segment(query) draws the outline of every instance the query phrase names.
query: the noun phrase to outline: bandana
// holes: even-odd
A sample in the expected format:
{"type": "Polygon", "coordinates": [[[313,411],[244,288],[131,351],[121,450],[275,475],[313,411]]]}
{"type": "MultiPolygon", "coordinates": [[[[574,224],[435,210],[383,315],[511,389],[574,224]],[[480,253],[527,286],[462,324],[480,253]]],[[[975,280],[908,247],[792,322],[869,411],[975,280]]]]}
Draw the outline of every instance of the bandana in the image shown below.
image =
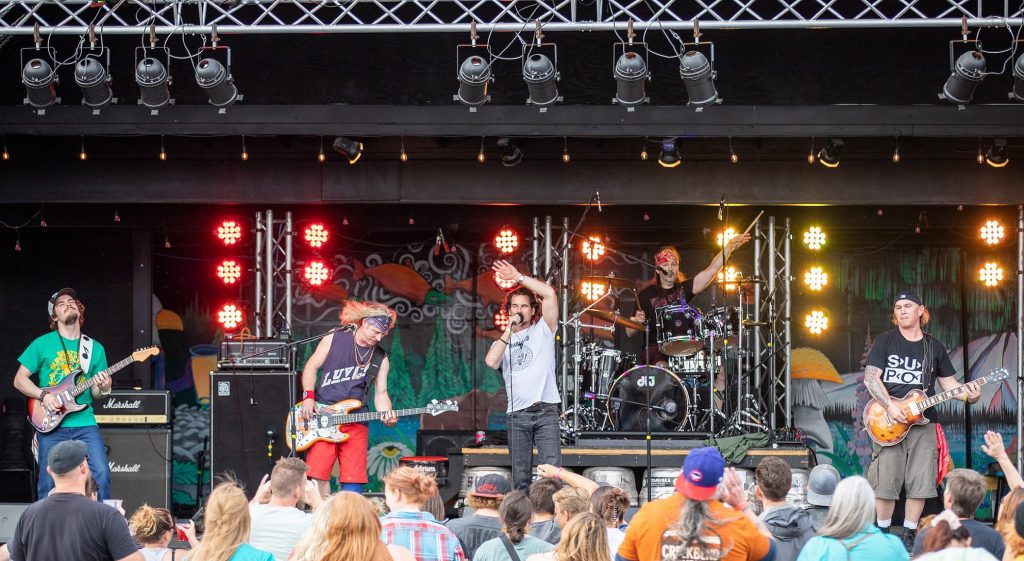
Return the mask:
{"type": "Polygon", "coordinates": [[[671,252],[667,251],[663,251],[658,253],[655,257],[655,262],[657,266],[667,265],[676,262],[675,257],[671,252]]]}
{"type": "Polygon", "coordinates": [[[377,329],[385,333],[389,331],[391,324],[391,315],[382,315],[378,316],[367,317],[363,319],[377,329]]]}

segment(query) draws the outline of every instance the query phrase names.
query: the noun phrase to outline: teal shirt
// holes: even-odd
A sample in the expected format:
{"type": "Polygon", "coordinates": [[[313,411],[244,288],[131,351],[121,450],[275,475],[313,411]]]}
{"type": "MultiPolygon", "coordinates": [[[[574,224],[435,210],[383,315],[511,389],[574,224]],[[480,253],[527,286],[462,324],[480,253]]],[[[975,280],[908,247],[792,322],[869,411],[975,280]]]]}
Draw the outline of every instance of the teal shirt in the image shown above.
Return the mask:
{"type": "MultiPolygon", "coordinates": [[[[493,538],[480,545],[473,558],[473,561],[510,561],[509,553],[500,538],[493,538]]],[[[530,555],[537,553],[543,553],[554,549],[554,545],[532,536],[526,534],[520,542],[512,545],[522,561],[530,555]]]]}
{"type": "Polygon", "coordinates": [[[821,560],[850,561],[908,561],[909,555],[901,540],[895,535],[884,533],[872,524],[860,532],[840,541],[834,538],[818,536],[809,540],[800,552],[797,561],[817,561],[821,560]],[[849,557],[847,554],[849,546],[849,557]]]}
{"type": "MultiPolygon", "coordinates": [[[[65,378],[69,371],[73,372],[80,367],[79,356],[79,339],[70,340],[62,338],[56,330],[35,339],[17,360],[36,378],[37,385],[42,388],[55,386],[65,378]]],[[[87,405],[84,410],[68,414],[60,426],[66,428],[97,425],[91,404],[92,400],[91,391],[85,391],[75,399],[78,404],[87,405]]],[[[93,338],[92,343],[92,354],[89,364],[89,372],[80,375],[76,383],[92,377],[108,367],[104,347],[93,338]]]]}
{"type": "Polygon", "coordinates": [[[268,552],[254,548],[247,544],[241,544],[228,561],[274,561],[274,558],[272,554],[268,552]]]}

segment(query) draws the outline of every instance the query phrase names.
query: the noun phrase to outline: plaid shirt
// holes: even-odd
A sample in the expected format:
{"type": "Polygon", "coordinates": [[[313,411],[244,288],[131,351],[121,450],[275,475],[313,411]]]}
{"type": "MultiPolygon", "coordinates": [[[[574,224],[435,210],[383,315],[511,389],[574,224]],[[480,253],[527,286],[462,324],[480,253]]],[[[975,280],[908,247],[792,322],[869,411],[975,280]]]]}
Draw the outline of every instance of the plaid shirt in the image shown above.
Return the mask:
{"type": "Polygon", "coordinates": [[[410,550],[417,561],[465,561],[466,557],[455,534],[435,519],[432,514],[425,512],[409,512],[403,511],[390,513],[381,519],[383,529],[381,538],[384,543],[404,547],[410,550]]]}

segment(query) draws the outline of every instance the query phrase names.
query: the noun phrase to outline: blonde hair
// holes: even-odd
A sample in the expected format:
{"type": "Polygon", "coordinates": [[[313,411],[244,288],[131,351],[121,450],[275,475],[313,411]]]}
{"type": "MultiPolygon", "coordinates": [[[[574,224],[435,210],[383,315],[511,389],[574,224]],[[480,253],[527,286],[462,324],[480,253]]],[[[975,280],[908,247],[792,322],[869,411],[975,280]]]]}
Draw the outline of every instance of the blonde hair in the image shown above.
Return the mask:
{"type": "Polygon", "coordinates": [[[607,538],[606,526],[599,516],[589,512],[585,512],[573,517],[562,530],[560,540],[555,549],[555,555],[558,561],[603,561],[609,558],[609,546],[607,538]]]}
{"type": "Polygon", "coordinates": [[[363,319],[370,317],[382,316],[386,315],[390,317],[390,325],[393,328],[397,320],[397,314],[394,310],[382,303],[371,301],[361,302],[353,300],[347,300],[339,313],[339,318],[342,324],[349,324],[360,325],[363,319]]]}
{"type": "Polygon", "coordinates": [[[357,493],[342,491],[330,497],[314,512],[312,525],[296,546],[296,561],[343,561],[372,559],[374,552],[381,544],[380,539],[382,528],[377,514],[369,501],[357,493]]]}
{"type": "Polygon", "coordinates": [[[994,526],[1003,538],[1007,550],[1011,551],[1014,557],[1024,554],[1024,538],[1017,534],[1015,527],[1014,519],[1017,508],[1024,500],[1024,488],[1018,487],[1009,492],[1003,499],[1000,505],[996,522],[994,526]]]}
{"type": "Polygon", "coordinates": [[[302,459],[295,457],[286,458],[282,457],[276,463],[272,471],[270,483],[273,495],[277,497],[284,497],[292,494],[298,488],[301,495],[304,491],[306,482],[306,474],[310,468],[302,459]]]}
{"type": "Polygon", "coordinates": [[[438,493],[436,481],[421,472],[407,466],[400,466],[389,473],[384,479],[385,487],[399,491],[408,498],[411,503],[418,505],[422,505],[433,495],[438,493]]]}
{"type": "Polygon", "coordinates": [[[205,507],[204,528],[205,532],[201,542],[186,559],[193,561],[228,561],[239,547],[248,541],[250,530],[250,518],[247,499],[243,490],[235,481],[229,480],[216,486],[209,496],[205,507]]]}
{"type": "Polygon", "coordinates": [[[555,504],[556,511],[566,512],[570,514],[570,518],[590,510],[590,493],[584,489],[578,488],[566,487],[556,492],[552,498],[555,504]]]}
{"type": "Polygon", "coordinates": [[[159,543],[166,533],[175,529],[175,522],[169,510],[162,508],[155,508],[143,503],[132,515],[129,522],[133,537],[140,543],[144,545],[159,543]]]}
{"type": "Polygon", "coordinates": [[[840,539],[845,539],[859,532],[875,520],[875,494],[867,480],[859,476],[850,476],[841,480],[835,489],[830,507],[818,535],[840,539]]]}

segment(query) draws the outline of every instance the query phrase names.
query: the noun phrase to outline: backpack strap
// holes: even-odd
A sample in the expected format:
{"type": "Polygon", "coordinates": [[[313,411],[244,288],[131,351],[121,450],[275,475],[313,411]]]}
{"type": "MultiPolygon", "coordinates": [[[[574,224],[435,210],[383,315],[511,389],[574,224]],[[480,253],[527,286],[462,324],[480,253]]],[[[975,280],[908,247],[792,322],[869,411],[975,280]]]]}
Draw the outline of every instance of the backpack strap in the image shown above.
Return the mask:
{"type": "Polygon", "coordinates": [[[503,533],[500,535],[500,539],[507,551],[511,560],[512,561],[522,561],[520,557],[514,547],[508,536],[503,533]]]}

